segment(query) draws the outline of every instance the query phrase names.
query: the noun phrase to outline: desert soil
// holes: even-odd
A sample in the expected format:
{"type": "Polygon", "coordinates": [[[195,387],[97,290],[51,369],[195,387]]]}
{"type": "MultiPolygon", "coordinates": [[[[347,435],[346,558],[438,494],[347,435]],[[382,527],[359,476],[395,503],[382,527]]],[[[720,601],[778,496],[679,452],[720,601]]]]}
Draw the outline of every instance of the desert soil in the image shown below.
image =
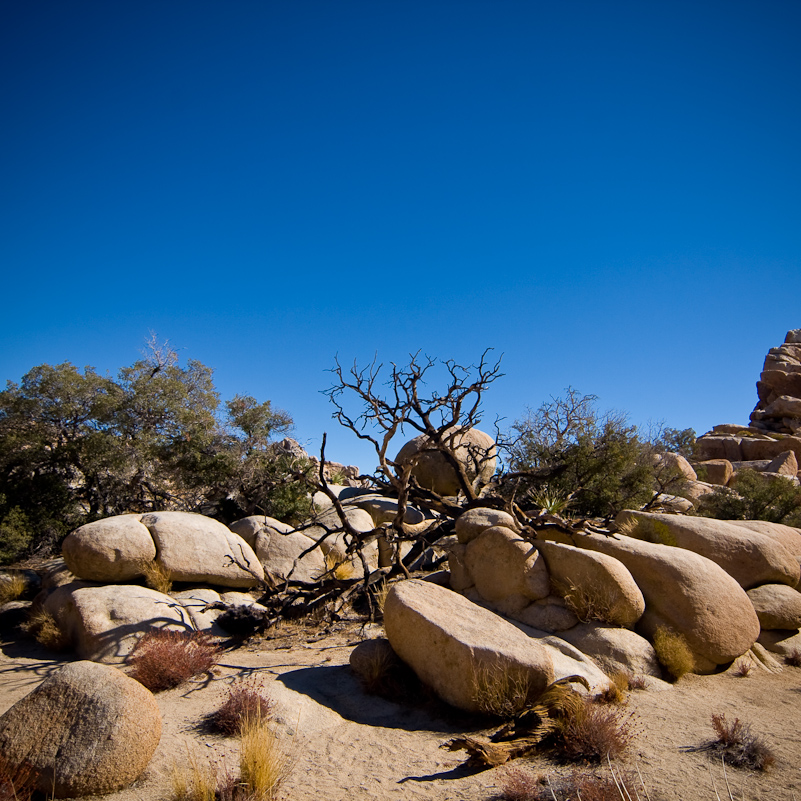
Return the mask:
{"type": "MultiPolygon", "coordinates": [[[[444,706],[431,705],[406,706],[365,693],[347,664],[351,649],[363,638],[382,634],[379,626],[364,627],[354,622],[326,631],[305,626],[284,627],[268,639],[256,640],[225,652],[213,673],[157,695],[165,726],[161,742],[145,774],[130,788],[107,797],[111,801],[166,801],[170,796],[173,766],[204,758],[234,769],[237,762],[237,740],[210,733],[203,725],[204,717],[218,707],[230,683],[240,677],[253,677],[276,702],[275,728],[294,765],[280,795],[288,801],[355,801],[359,799],[420,799],[488,801],[499,796],[505,767],[482,771],[464,767],[464,752],[451,752],[440,747],[454,735],[468,731],[481,734],[480,724],[444,706]]],[[[709,740],[713,733],[710,723],[713,712],[746,721],[775,753],[777,765],[763,774],[728,768],[727,775],[735,799],[801,800],[801,669],[788,667],[778,675],[755,669],[748,677],[736,677],[732,671],[714,676],[688,676],[662,691],[634,691],[629,694],[627,708],[634,716],[638,733],[627,768],[639,768],[651,800],[715,801],[714,781],[721,798],[728,798],[722,766],[703,753],[683,750],[709,740]]],[[[75,656],[51,653],[32,641],[7,633],[0,635],[0,714],[36,687],[40,681],[75,656]]],[[[554,778],[571,771],[543,756],[509,763],[554,778]]]]}

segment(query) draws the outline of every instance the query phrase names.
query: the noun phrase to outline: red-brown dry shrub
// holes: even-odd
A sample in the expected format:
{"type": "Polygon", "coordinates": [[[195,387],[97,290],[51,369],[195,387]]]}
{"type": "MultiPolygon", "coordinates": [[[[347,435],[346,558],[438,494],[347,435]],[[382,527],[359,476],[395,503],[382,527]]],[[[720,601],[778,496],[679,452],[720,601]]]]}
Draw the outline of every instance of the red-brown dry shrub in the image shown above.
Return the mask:
{"type": "Polygon", "coordinates": [[[712,714],[712,724],[718,738],[702,746],[702,750],[712,751],[717,755],[722,755],[726,763],[734,766],[760,770],[765,770],[775,763],[775,757],[769,747],[761,741],[759,737],[752,732],[749,725],[744,723],[738,717],[731,723],[726,720],[725,714],[712,714]]]}
{"type": "Polygon", "coordinates": [[[633,713],[628,714],[619,706],[600,705],[593,702],[592,698],[584,697],[573,713],[561,719],[553,743],[556,754],[566,761],[581,761],[595,763],[624,756],[636,734],[633,713]]]}
{"type": "MultiPolygon", "coordinates": [[[[552,783],[540,776],[520,768],[513,768],[505,770],[500,781],[501,789],[501,798],[505,801],[553,801],[554,795],[558,798],[571,799],[579,798],[583,801],[621,801],[621,793],[611,777],[602,777],[591,774],[574,773],[567,778],[555,779],[552,783]]],[[[630,778],[624,778],[621,773],[619,779],[629,791],[637,784],[630,778]]],[[[632,790],[630,798],[636,797],[632,790]]]]}
{"type": "Polygon", "coordinates": [[[216,664],[220,651],[209,635],[197,632],[188,633],[180,631],[158,629],[147,632],[138,642],[128,657],[127,663],[133,667],[129,675],[140,682],[152,692],[156,692],[178,686],[193,676],[209,671],[216,664]]]}
{"type": "Polygon", "coordinates": [[[239,734],[243,722],[248,719],[268,720],[272,715],[274,703],[264,692],[262,682],[246,681],[237,681],[229,689],[226,699],[220,708],[210,715],[209,722],[213,728],[227,735],[239,734]]]}
{"type": "Polygon", "coordinates": [[[795,649],[789,653],[785,656],[784,661],[788,666],[797,667],[801,667],[801,650],[795,649]]]}

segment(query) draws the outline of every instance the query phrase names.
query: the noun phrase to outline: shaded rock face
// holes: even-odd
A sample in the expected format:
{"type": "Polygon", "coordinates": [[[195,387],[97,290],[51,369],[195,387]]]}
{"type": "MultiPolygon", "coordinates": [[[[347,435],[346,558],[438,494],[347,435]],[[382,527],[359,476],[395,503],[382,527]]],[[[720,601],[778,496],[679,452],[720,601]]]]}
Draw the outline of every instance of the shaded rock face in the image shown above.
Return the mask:
{"type": "Polygon", "coordinates": [[[528,683],[530,697],[537,697],[554,678],[553,661],[547,649],[511,624],[454,592],[432,583],[419,580],[407,580],[394,585],[388,594],[384,608],[384,620],[387,637],[394,651],[418,676],[423,682],[433,688],[441,698],[452,705],[473,712],[481,710],[480,687],[482,680],[507,673],[519,676],[528,683]]]}
{"type": "Polygon", "coordinates": [[[109,793],[126,787],[138,778],[147,766],[160,740],[162,728],[161,714],[153,696],[147,689],[115,668],[90,662],[82,661],[68,664],[42,682],[40,686],[9,709],[0,719],[0,754],[12,765],[28,763],[38,775],[37,786],[46,796],[60,798],[109,793]]]}
{"type": "Polygon", "coordinates": [[[758,401],[751,415],[752,424],[757,428],[767,431],[786,434],[796,434],[801,432],[801,328],[788,332],[782,345],[769,350],[757,385],[758,401]]]}
{"type": "MultiPolygon", "coordinates": [[[[433,449],[427,436],[421,435],[406,443],[398,453],[395,459],[396,464],[401,465],[413,459],[416,461],[411,473],[422,486],[444,496],[456,496],[460,491],[461,487],[455,470],[439,450],[433,449]]],[[[481,485],[487,484],[493,476],[497,461],[495,442],[491,436],[477,429],[466,429],[462,431],[455,430],[445,433],[445,438],[452,437],[452,447],[456,457],[462,465],[469,481],[481,485]]]]}

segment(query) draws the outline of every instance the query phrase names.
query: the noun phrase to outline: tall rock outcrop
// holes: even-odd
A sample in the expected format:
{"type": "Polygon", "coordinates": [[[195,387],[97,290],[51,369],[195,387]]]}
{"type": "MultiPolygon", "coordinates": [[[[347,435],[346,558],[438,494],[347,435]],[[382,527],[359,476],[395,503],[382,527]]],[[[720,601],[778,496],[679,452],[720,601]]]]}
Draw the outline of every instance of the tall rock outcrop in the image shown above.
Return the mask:
{"type": "Polygon", "coordinates": [[[769,349],[757,386],[758,402],[750,417],[753,427],[766,431],[787,434],[798,434],[801,430],[801,329],[788,331],[783,345],[769,349]]]}

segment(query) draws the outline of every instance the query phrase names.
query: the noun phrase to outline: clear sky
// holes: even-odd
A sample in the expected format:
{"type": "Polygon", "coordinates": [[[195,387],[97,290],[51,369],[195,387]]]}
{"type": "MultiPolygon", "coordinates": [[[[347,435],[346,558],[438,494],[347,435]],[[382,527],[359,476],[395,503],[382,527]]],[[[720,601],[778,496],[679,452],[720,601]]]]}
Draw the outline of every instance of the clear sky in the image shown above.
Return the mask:
{"type": "Polygon", "coordinates": [[[296,436],[314,451],[327,430],[330,457],[372,469],[370,455],[332,420],[325,390],[336,353],[344,363],[406,359],[413,350],[470,363],[488,346],[503,354],[505,374],[487,396],[487,413],[513,419],[570,385],[644,424],[653,419],[702,432],[718,422],[747,422],[764,354],[801,323],[801,7],[797,0],[710,1],[364,0],[8,0],[0,5],[0,379],[18,380],[33,365],[66,361],[112,372],[136,360],[150,331],[212,368],[222,397],[248,393],[288,410],[296,418],[296,436]]]}

